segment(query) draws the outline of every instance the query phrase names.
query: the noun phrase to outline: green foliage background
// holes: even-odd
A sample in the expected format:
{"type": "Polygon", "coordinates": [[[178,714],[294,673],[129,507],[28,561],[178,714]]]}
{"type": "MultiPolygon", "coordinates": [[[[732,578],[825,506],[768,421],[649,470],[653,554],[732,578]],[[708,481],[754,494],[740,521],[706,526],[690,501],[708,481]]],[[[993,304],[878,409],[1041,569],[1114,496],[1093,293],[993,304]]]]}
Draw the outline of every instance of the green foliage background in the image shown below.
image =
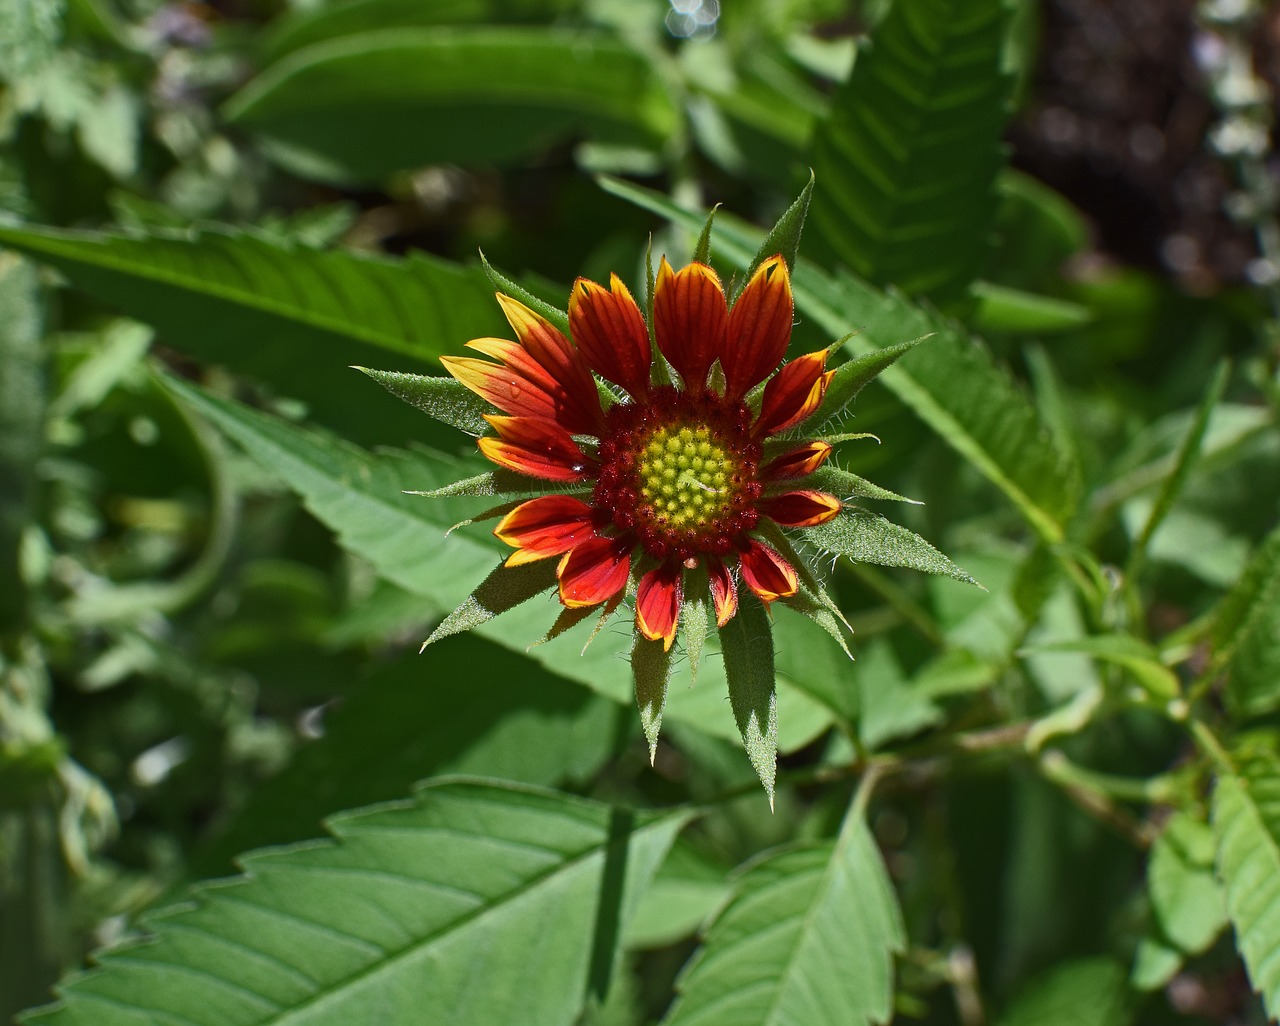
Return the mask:
{"type": "MultiPolygon", "coordinates": [[[[1276,290],[1266,284],[1189,297],[1160,273],[1087,263],[1091,226],[1062,196],[1008,166],[1007,125],[1031,101],[1040,6],[1031,0],[722,0],[718,9],[656,0],[280,0],[207,7],[140,0],[0,0],[0,1018],[39,1024],[792,1024],[1262,1023],[1280,1013],[1280,388],[1276,290]],[[562,308],[572,278],[618,272],[641,294],[647,238],[678,265],[692,256],[712,204],[711,258],[726,279],[741,276],[813,169],[813,202],[795,270],[795,353],[840,341],[837,360],[868,359],[924,337],[858,396],[842,449],[838,481],[851,492],[871,478],[915,506],[862,492],[867,510],[829,532],[838,565],[815,565],[855,627],[853,663],[819,627],[781,608],[772,621],[781,759],[771,813],[725,697],[725,662],[711,637],[694,684],[687,652],[678,654],[653,767],[631,689],[628,629],[610,625],[581,656],[589,624],[541,645],[557,609],[531,602],[416,654],[419,645],[495,566],[505,548],[482,524],[449,532],[484,500],[412,496],[486,471],[471,439],[396,401],[352,365],[428,375],[470,338],[508,334],[477,251],[535,297],[562,308]],[[915,531],[944,552],[885,557],[915,531]]],[[[1260,157],[1226,153],[1223,167],[1248,186],[1260,157]]],[[[1248,6],[1214,31],[1248,31],[1248,6]]],[[[1265,102],[1232,113],[1267,121],[1265,102]]]]}

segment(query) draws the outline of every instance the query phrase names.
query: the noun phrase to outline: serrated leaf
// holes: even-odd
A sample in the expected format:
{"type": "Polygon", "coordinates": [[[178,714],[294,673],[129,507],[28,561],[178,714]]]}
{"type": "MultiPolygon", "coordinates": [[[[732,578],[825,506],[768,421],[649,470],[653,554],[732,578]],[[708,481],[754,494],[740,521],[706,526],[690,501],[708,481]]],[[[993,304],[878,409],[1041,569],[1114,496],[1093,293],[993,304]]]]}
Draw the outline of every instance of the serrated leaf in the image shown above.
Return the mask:
{"type": "Polygon", "coordinates": [[[504,323],[483,273],[420,255],[399,262],[338,251],[320,252],[229,229],[139,237],[104,233],[0,226],[0,241],[62,271],[72,283],[111,306],[158,328],[163,342],[201,360],[265,380],[283,392],[334,414],[350,437],[366,416],[352,406],[350,394],[360,386],[348,368],[351,364],[378,365],[392,359],[425,370],[442,354],[479,335],[501,333],[504,323]]]}
{"type": "Polygon", "coordinates": [[[484,414],[496,412],[495,408],[455,379],[372,369],[358,366],[353,368],[381,384],[387,391],[437,420],[474,436],[491,433],[491,426],[484,418],[484,414]]]}
{"type": "MultiPolygon", "coordinates": [[[[802,426],[801,430],[806,434],[820,433],[822,429],[834,420],[838,420],[863,388],[903,355],[929,337],[925,336],[904,343],[870,351],[850,358],[836,368],[819,407],[802,426]]],[[[840,346],[849,339],[841,339],[840,346]]]]}
{"type": "Polygon", "coordinates": [[[773,805],[777,746],[778,719],[772,631],[766,608],[744,585],[740,590],[737,614],[719,629],[719,633],[731,707],[748,756],[773,805]]]}
{"type": "Polygon", "coordinates": [[[339,810],[402,797],[416,781],[445,774],[475,774],[549,787],[588,778],[614,748],[618,719],[630,712],[514,652],[476,635],[465,635],[374,669],[324,715],[322,737],[300,748],[284,770],[256,785],[229,825],[197,850],[186,868],[191,877],[220,875],[231,870],[232,858],[247,848],[301,841],[313,836],[323,818],[339,810]],[[476,678],[479,665],[485,668],[483,679],[476,678]]]}
{"type": "Polygon", "coordinates": [[[1217,841],[1217,869],[1226,891],[1227,908],[1253,988],[1260,994],[1271,1018],[1280,1017],[1280,884],[1280,760],[1268,755],[1252,755],[1241,758],[1236,772],[1220,774],[1214,791],[1212,825],[1217,841]]]}
{"type": "Polygon", "coordinates": [[[808,543],[827,552],[848,557],[856,562],[867,562],[888,566],[903,567],[946,576],[971,584],[979,583],[925,540],[906,528],[864,510],[846,506],[837,517],[824,524],[798,531],[808,543]]]}
{"type": "MultiPolygon", "coordinates": [[[[964,336],[956,326],[894,292],[881,292],[848,275],[830,276],[810,263],[800,262],[792,281],[797,311],[822,327],[833,338],[849,337],[846,348],[860,355],[930,334],[938,336],[885,371],[879,380],[902,400],[946,442],[1002,491],[1046,543],[1055,544],[1065,539],[1065,525],[1077,509],[1081,488],[1081,469],[1073,454],[1059,449],[1028,400],[982,346],[964,336]]],[[[660,194],[620,180],[600,178],[603,189],[696,231],[702,216],[683,209],[660,194]]],[[[719,256],[739,267],[748,266],[760,232],[724,214],[717,219],[716,243],[719,256]]]]}
{"type": "Polygon", "coordinates": [[[229,122],[261,136],[274,159],[303,176],[341,184],[376,183],[393,172],[438,163],[474,163],[512,160],[576,134],[656,148],[678,130],[678,112],[650,60],[610,35],[590,31],[556,32],[545,29],[489,26],[385,28],[316,43],[296,51],[265,70],[225,104],[224,113],[229,122]]]}
{"type": "Polygon", "coordinates": [[[850,812],[834,845],[826,844],[786,851],[754,865],[736,881],[729,903],[709,928],[704,943],[677,981],[679,996],[662,1026],[857,1026],[888,1021],[892,1013],[893,955],[906,947],[898,904],[876,845],[857,811],[850,812]]]}
{"type": "Polygon", "coordinates": [[[1110,959],[1096,958],[1063,963],[1040,974],[1017,993],[1006,1011],[997,1021],[997,1026],[1124,1026],[1129,1020],[1126,1004],[1126,977],[1122,968],[1110,959]]]}
{"type": "Polygon", "coordinates": [[[1210,827],[1187,813],[1176,813],[1166,824],[1165,829],[1152,847],[1148,871],[1148,889],[1155,914],[1163,935],[1184,954],[1193,955],[1206,950],[1226,925],[1227,915],[1222,889],[1213,873],[1214,837],[1210,827]]]}
{"type": "Polygon", "coordinates": [[[544,560],[510,567],[501,564],[494,569],[465,601],[448,615],[422,644],[424,650],[430,645],[447,637],[474,629],[540,594],[546,593],[556,586],[554,560],[544,560]]]}
{"type": "Polygon", "coordinates": [[[790,270],[794,271],[798,255],[800,239],[809,209],[815,183],[812,171],[808,181],[797,198],[765,235],[752,259],[745,266],[745,272],[731,293],[730,307],[735,302],[758,267],[771,256],[781,254],[790,270]]]}
{"type": "Polygon", "coordinates": [[[1014,79],[1004,60],[1014,9],[1009,0],[919,0],[893,6],[857,59],[851,76],[834,94],[828,116],[815,130],[811,161],[818,177],[812,214],[816,232],[831,256],[864,278],[944,301],[961,297],[985,260],[997,204],[995,181],[1004,160],[1000,137],[1010,108],[1014,79]]]}
{"type": "Polygon", "coordinates": [[[672,667],[672,653],[662,642],[649,640],[637,631],[635,635],[631,652],[631,660],[634,679],[636,704],[639,710],[642,728],[648,745],[651,765],[654,760],[672,667]]]}
{"type": "Polygon", "coordinates": [[[245,877],[193,890],[188,902],[147,918],[154,940],[103,954],[98,970],[70,978],[61,989],[61,1004],[25,1020],[41,1026],[134,1026],[142,1022],[182,1022],[190,1026],[253,1026],[272,1023],[336,1024],[421,1021],[423,1011],[457,1026],[515,1022],[561,1026],[575,1020],[592,986],[594,967],[612,962],[622,930],[687,814],[642,815],[555,793],[477,780],[445,779],[424,786],[409,800],[338,815],[328,823],[333,840],[245,856],[245,877]],[[501,967],[506,987],[477,987],[474,974],[478,966],[501,967]]]}

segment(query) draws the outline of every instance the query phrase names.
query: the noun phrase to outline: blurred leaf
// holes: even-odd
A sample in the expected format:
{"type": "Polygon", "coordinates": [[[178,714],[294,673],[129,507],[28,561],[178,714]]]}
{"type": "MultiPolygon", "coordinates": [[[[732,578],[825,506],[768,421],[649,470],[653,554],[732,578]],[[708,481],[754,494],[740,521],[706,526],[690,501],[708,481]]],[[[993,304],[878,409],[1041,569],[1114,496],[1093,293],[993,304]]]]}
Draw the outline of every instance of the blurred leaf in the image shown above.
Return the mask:
{"type": "Polygon", "coordinates": [[[1214,632],[1214,668],[1228,670],[1227,700],[1232,711],[1241,716],[1261,715],[1280,707],[1280,528],[1276,528],[1260,544],[1239,581],[1218,606],[1214,632]]]}
{"type": "Polygon", "coordinates": [[[1126,1008],[1126,978],[1121,967],[1108,959],[1099,958],[1064,963],[1038,976],[1017,994],[1007,1010],[997,1021],[997,1026],[1121,1026],[1131,1020],[1126,1008]]]}
{"type": "Polygon", "coordinates": [[[192,1026],[301,1021],[336,1024],[420,1021],[424,1009],[452,1024],[528,1023],[567,1026],[578,1016],[599,965],[611,966],[621,933],[687,814],[639,814],[568,796],[474,779],[448,779],[422,786],[412,799],[335,816],[328,824],[334,839],[245,856],[243,878],[194,889],[188,902],[148,918],[152,941],[102,954],[101,968],[65,982],[60,1004],[26,1021],[44,1024],[93,1023],[97,1026],[179,1020],[192,1026]],[[475,986],[478,964],[500,972],[505,986],[475,986]]]}
{"type": "Polygon", "coordinates": [[[1005,332],[1016,334],[1046,334],[1080,328],[1092,319],[1092,312],[1086,307],[1074,302],[1037,294],[986,281],[975,281],[970,291],[978,304],[970,320],[975,330],[985,333],[1005,332]]]}
{"type": "Polygon", "coordinates": [[[1280,760],[1272,754],[1242,754],[1236,772],[1219,774],[1213,797],[1212,825],[1217,841],[1217,868],[1226,892],[1227,909],[1235,930],[1236,940],[1255,990],[1262,995],[1265,1007],[1272,1018],[1280,1016],[1280,930],[1280,760]]]}
{"type": "Polygon", "coordinates": [[[1185,954],[1197,954],[1207,949],[1226,925],[1227,915],[1222,888],[1213,874],[1214,836],[1209,826],[1186,813],[1176,813],[1167,823],[1163,832],[1152,847],[1148,872],[1148,888],[1155,914],[1164,936],[1185,954]]]}
{"type": "Polygon", "coordinates": [[[1175,698],[1179,692],[1179,682],[1177,676],[1161,662],[1158,655],[1153,648],[1135,637],[1123,634],[1109,634],[1085,637],[1073,640],[1043,644],[1027,650],[1028,654],[1063,652],[1076,652],[1088,654],[1098,660],[1124,667],[1152,698],[1164,700],[1175,698]]]}
{"type": "Polygon", "coordinates": [[[558,785],[585,778],[607,757],[618,735],[617,722],[630,712],[478,636],[464,636],[376,669],[323,715],[323,737],[300,748],[288,767],[256,788],[228,826],[198,852],[188,872],[193,875],[217,875],[229,870],[232,857],[247,848],[303,840],[313,835],[322,819],[342,809],[395,798],[421,779],[453,773],[472,774],[540,785],[558,785]],[[485,666],[484,680],[478,683],[474,672],[477,666],[485,666]]]}
{"type": "MultiPolygon", "coordinates": [[[[793,282],[798,314],[811,318],[833,338],[850,336],[846,349],[860,355],[933,333],[938,336],[907,354],[878,378],[970,463],[1006,494],[1046,542],[1057,543],[1065,537],[1065,524],[1076,511],[1081,487],[1080,469],[1072,454],[1059,450],[1025,395],[980,345],[966,338],[953,324],[891,292],[883,293],[847,275],[834,278],[801,260],[793,282]]],[[[703,218],[682,208],[660,194],[614,179],[602,178],[599,183],[608,191],[696,232],[703,218]]],[[[722,213],[716,220],[716,253],[740,268],[749,264],[759,239],[759,232],[722,213]]]]}
{"type": "Polygon", "coordinates": [[[942,302],[961,297],[985,260],[996,207],[995,179],[1003,161],[1001,134],[1011,101],[1013,78],[1005,64],[1005,48],[1015,6],[1007,0],[921,0],[894,5],[857,59],[849,79],[834,93],[829,114],[815,132],[811,159],[818,178],[812,218],[827,254],[860,276],[880,284],[893,283],[912,295],[927,294],[942,302]]]}
{"type": "Polygon", "coordinates": [[[229,122],[262,136],[270,155],[301,176],[339,183],[376,182],[396,171],[442,162],[467,164],[511,160],[581,133],[603,141],[660,146],[678,130],[678,112],[650,61],[614,38],[593,32],[566,33],[508,27],[386,28],[318,43],[294,52],[264,72],[228,101],[224,111],[229,122]]]}
{"type": "Polygon", "coordinates": [[[52,56],[61,37],[65,0],[0,0],[0,80],[15,81],[35,71],[52,56]]]}
{"type": "Polygon", "coordinates": [[[944,717],[943,711],[915,681],[908,682],[889,644],[882,639],[876,639],[865,646],[861,654],[856,678],[860,697],[858,733],[864,745],[871,751],[877,750],[887,742],[909,737],[941,722],[944,717]]]}
{"type": "Polygon", "coordinates": [[[800,1023],[810,1026],[855,1026],[888,1022],[893,1008],[893,955],[905,949],[905,937],[897,900],[877,848],[857,809],[852,809],[835,843],[784,851],[750,867],[735,883],[730,901],[708,930],[703,944],[677,980],[678,997],[662,1026],[777,1026],[800,1023]]]}
{"type": "Polygon", "coordinates": [[[350,364],[384,365],[393,359],[419,371],[470,338],[496,331],[504,324],[484,274],[420,254],[399,262],[339,251],[321,252],[229,229],[144,237],[0,226],[0,241],[58,268],[76,285],[113,307],[157,327],[164,342],[202,360],[263,379],[281,391],[360,421],[350,397],[364,386],[348,368],[350,364]]]}
{"type": "Polygon", "coordinates": [[[35,509],[35,465],[43,446],[42,430],[45,392],[41,344],[43,321],[36,268],[12,254],[0,252],[0,639],[16,631],[24,617],[24,587],[19,570],[20,541],[35,509]]]}

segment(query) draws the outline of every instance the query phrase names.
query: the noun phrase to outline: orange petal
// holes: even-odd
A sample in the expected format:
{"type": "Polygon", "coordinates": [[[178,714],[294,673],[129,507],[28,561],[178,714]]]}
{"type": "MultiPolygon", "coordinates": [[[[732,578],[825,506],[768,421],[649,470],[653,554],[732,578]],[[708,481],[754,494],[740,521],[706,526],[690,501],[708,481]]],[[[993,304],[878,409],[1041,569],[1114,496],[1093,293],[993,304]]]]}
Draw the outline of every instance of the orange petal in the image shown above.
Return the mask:
{"type": "Polygon", "coordinates": [[[595,463],[581,451],[566,430],[548,418],[510,417],[486,415],[486,419],[498,430],[499,438],[483,437],[478,440],[479,448],[485,456],[495,463],[526,475],[554,481],[576,481],[591,477],[596,468],[595,463]]]}
{"type": "Polygon", "coordinates": [[[740,565],[744,583],[764,602],[769,603],[777,599],[794,595],[798,589],[798,577],[794,568],[773,548],[751,539],[740,555],[740,565]]]}
{"type": "Polygon", "coordinates": [[[595,537],[584,542],[566,553],[557,569],[561,602],[568,608],[578,608],[595,605],[612,598],[625,588],[630,570],[630,552],[634,542],[624,538],[595,537]]]}
{"type": "Polygon", "coordinates": [[[785,354],[790,337],[793,319],[793,302],[786,262],[781,255],[775,255],[762,263],[730,311],[725,348],[720,357],[727,383],[726,396],[736,401],[777,367],[785,354]]]}
{"type": "Polygon", "coordinates": [[[654,292],[654,332],[658,347],[691,390],[702,391],[711,365],[724,350],[728,318],[726,302],[722,285],[714,270],[704,264],[692,263],[675,273],[664,256],[661,261],[654,292]]]}
{"type": "Polygon", "coordinates": [[[838,515],[842,507],[840,500],[830,494],[813,490],[801,490],[778,495],[760,502],[759,507],[763,513],[784,527],[810,527],[826,522],[838,515]]]}
{"type": "Polygon", "coordinates": [[[441,361],[448,373],[465,386],[505,413],[525,417],[555,418],[560,403],[543,388],[516,371],[503,366],[472,358],[444,356],[441,361]]]}
{"type": "Polygon", "coordinates": [[[683,565],[678,561],[670,560],[657,568],[649,571],[641,579],[636,594],[636,622],[642,634],[650,640],[663,640],[664,651],[669,651],[676,635],[679,610],[682,599],[683,565]]]}
{"type": "Polygon", "coordinates": [[[797,358],[786,365],[767,382],[763,393],[760,412],[752,429],[755,436],[760,437],[782,431],[804,420],[820,405],[830,378],[823,370],[829,350],[820,350],[797,358]]]}
{"type": "Polygon", "coordinates": [[[761,477],[767,481],[787,480],[807,476],[823,465],[833,451],[833,447],[828,443],[821,441],[812,441],[776,457],[762,468],[761,477]]]}
{"type": "Polygon", "coordinates": [[[569,316],[573,340],[591,367],[604,378],[621,386],[638,399],[648,393],[651,356],[648,333],[642,314],[626,287],[616,274],[611,276],[611,291],[580,277],[575,283],[570,297],[569,316]]]}
{"type": "Polygon", "coordinates": [[[719,558],[709,555],[706,560],[710,590],[716,614],[717,626],[722,628],[736,614],[738,602],[737,591],[729,570],[719,558]]]}
{"type": "Polygon", "coordinates": [[[594,379],[582,354],[553,324],[516,300],[499,293],[497,299],[524,349],[563,389],[567,398],[567,411],[573,422],[561,421],[572,432],[599,436],[604,429],[604,420],[594,379]]]}
{"type": "Polygon", "coordinates": [[[562,554],[594,536],[591,507],[575,497],[560,495],[550,495],[533,499],[519,505],[502,519],[494,530],[494,535],[517,550],[506,560],[506,565],[514,566],[562,554]]]}

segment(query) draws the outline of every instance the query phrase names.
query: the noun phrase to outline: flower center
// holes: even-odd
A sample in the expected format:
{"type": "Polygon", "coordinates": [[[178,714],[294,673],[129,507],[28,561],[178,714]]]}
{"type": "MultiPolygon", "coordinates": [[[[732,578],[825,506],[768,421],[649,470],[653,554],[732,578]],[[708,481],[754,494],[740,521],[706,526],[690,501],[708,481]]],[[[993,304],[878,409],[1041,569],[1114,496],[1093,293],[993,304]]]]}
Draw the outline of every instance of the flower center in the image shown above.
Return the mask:
{"type": "Polygon", "coordinates": [[[594,495],[596,505],[619,530],[635,531],[641,544],[652,557],[688,559],[700,553],[726,554],[759,519],[754,504],[763,490],[756,478],[762,450],[750,437],[750,414],[741,403],[728,403],[712,395],[691,396],[671,388],[654,389],[644,404],[618,404],[608,412],[608,428],[600,446],[601,469],[594,495]]]}

